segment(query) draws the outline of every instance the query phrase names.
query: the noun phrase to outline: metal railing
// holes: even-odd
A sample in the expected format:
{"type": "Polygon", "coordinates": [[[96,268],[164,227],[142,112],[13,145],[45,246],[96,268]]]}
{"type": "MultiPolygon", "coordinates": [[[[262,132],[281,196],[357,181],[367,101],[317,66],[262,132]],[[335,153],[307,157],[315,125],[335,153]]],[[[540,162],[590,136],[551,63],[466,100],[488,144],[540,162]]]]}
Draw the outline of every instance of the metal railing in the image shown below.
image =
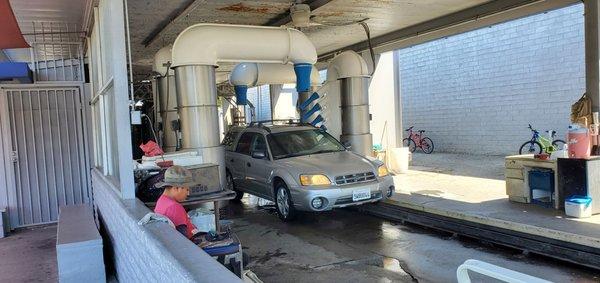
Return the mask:
{"type": "Polygon", "coordinates": [[[75,24],[60,22],[32,22],[33,32],[24,34],[31,46],[31,68],[34,73],[34,82],[63,82],[84,81],[83,60],[83,43],[84,33],[78,30],[80,28],[75,24]]]}

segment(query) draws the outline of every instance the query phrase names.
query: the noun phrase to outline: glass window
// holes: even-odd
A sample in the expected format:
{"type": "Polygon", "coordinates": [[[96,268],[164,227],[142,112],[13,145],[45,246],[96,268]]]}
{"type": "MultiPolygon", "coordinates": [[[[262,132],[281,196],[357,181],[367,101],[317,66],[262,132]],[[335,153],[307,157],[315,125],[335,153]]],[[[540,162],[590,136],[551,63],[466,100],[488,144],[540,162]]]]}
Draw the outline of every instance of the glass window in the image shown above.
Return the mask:
{"type": "Polygon", "coordinates": [[[255,135],[254,133],[246,132],[247,133],[243,133],[239,140],[239,141],[236,148],[236,152],[239,153],[243,154],[250,155],[250,148],[253,137],[255,135]]]}
{"type": "Polygon", "coordinates": [[[267,148],[266,143],[264,138],[261,134],[257,134],[253,137],[255,137],[251,147],[251,152],[264,152],[266,155],[267,151],[267,148]]]}
{"type": "Polygon", "coordinates": [[[315,129],[313,130],[306,130],[286,132],[271,134],[268,136],[269,144],[274,159],[278,159],[306,155],[341,151],[346,150],[342,144],[326,132],[322,130],[315,129]]]}
{"type": "Polygon", "coordinates": [[[232,146],[235,140],[239,133],[238,131],[229,131],[225,136],[223,139],[222,144],[223,145],[227,147],[228,147],[232,146]]]}

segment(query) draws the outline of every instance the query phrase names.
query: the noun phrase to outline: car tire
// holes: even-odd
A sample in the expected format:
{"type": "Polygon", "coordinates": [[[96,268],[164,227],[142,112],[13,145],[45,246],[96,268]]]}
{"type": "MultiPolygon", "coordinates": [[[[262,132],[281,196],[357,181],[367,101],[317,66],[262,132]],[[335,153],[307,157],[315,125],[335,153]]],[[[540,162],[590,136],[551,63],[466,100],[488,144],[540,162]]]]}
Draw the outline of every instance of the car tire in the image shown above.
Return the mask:
{"type": "Polygon", "coordinates": [[[287,222],[294,220],[296,218],[297,214],[296,210],[294,209],[289,189],[287,187],[284,183],[281,182],[276,184],[275,189],[275,202],[278,216],[282,221],[287,222]]]}
{"type": "Polygon", "coordinates": [[[244,192],[237,190],[233,181],[233,178],[230,172],[228,170],[226,173],[226,180],[227,188],[230,190],[235,192],[236,194],[235,199],[234,197],[233,201],[240,202],[244,195],[244,192]]]}

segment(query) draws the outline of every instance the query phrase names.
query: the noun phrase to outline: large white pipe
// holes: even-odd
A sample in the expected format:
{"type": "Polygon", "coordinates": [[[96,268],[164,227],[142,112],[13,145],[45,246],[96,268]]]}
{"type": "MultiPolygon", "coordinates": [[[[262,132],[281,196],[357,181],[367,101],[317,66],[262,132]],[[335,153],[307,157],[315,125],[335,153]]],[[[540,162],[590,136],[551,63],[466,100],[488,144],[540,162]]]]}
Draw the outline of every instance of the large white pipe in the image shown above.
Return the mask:
{"type": "MultiPolygon", "coordinates": [[[[268,84],[287,84],[296,82],[296,76],[293,65],[289,64],[257,63],[250,63],[246,62],[235,65],[229,76],[229,81],[232,86],[242,86],[253,87],[268,84]]],[[[312,67],[310,79],[311,81],[311,86],[316,86],[320,85],[320,78],[318,70],[312,67]]]]}
{"type": "Polygon", "coordinates": [[[369,77],[368,65],[361,55],[353,51],[345,51],[334,57],[329,63],[327,70],[327,82],[335,81],[340,79],[356,77],[369,77]]]}
{"type": "Polygon", "coordinates": [[[162,48],[155,53],[154,58],[154,62],[152,68],[153,71],[159,73],[161,76],[174,75],[174,71],[168,67],[168,63],[172,62],[172,45],[169,45],[162,48]]]}
{"type": "Polygon", "coordinates": [[[171,152],[177,150],[178,140],[178,132],[173,126],[174,121],[178,121],[177,106],[177,94],[174,71],[168,67],[171,62],[172,46],[169,45],[160,49],[155,55],[154,58],[153,71],[160,74],[155,80],[155,91],[157,100],[155,102],[157,113],[162,123],[161,134],[161,143],[162,147],[165,152],[171,152]]]}
{"type": "Polygon", "coordinates": [[[173,51],[173,67],[188,65],[210,65],[217,66],[219,62],[253,62],[286,64],[290,62],[296,64],[303,63],[314,64],[317,60],[317,55],[315,47],[305,34],[297,30],[289,28],[236,25],[202,24],[196,24],[182,31],[174,42],[173,51]]]}
{"type": "Polygon", "coordinates": [[[250,62],[286,64],[289,62],[294,63],[294,67],[297,77],[297,91],[308,91],[310,87],[310,73],[312,66],[317,60],[316,49],[310,40],[302,32],[289,28],[209,24],[197,24],[189,27],[179,34],[173,45],[172,54],[172,66],[175,71],[179,100],[182,140],[183,149],[194,150],[200,153],[203,157],[204,162],[218,164],[221,184],[225,186],[225,173],[224,150],[219,141],[218,113],[216,100],[215,67],[220,62],[250,62]]]}
{"type": "Polygon", "coordinates": [[[368,85],[369,72],[365,60],[357,53],[353,51],[345,51],[332,59],[328,66],[327,81],[329,82],[340,81],[341,111],[341,132],[340,141],[351,144],[351,150],[365,156],[372,156],[372,136],[370,132],[370,119],[369,108],[368,85]]]}

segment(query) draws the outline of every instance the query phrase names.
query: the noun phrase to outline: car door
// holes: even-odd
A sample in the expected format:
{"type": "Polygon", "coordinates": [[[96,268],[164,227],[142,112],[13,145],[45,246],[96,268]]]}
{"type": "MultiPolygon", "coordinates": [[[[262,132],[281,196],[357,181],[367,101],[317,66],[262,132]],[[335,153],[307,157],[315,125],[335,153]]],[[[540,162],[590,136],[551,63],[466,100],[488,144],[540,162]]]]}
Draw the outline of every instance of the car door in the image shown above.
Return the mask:
{"type": "Polygon", "coordinates": [[[234,182],[237,188],[243,190],[247,190],[246,173],[246,164],[250,157],[250,148],[253,137],[255,134],[251,132],[243,132],[239,138],[234,151],[230,152],[227,156],[226,162],[234,180],[234,182]]]}
{"type": "Polygon", "coordinates": [[[250,148],[250,159],[246,165],[246,178],[248,185],[255,194],[261,197],[271,199],[270,187],[267,182],[272,169],[272,162],[270,159],[265,137],[262,134],[258,133],[254,135],[250,148]],[[254,153],[263,153],[264,157],[259,157],[254,153]]]}

